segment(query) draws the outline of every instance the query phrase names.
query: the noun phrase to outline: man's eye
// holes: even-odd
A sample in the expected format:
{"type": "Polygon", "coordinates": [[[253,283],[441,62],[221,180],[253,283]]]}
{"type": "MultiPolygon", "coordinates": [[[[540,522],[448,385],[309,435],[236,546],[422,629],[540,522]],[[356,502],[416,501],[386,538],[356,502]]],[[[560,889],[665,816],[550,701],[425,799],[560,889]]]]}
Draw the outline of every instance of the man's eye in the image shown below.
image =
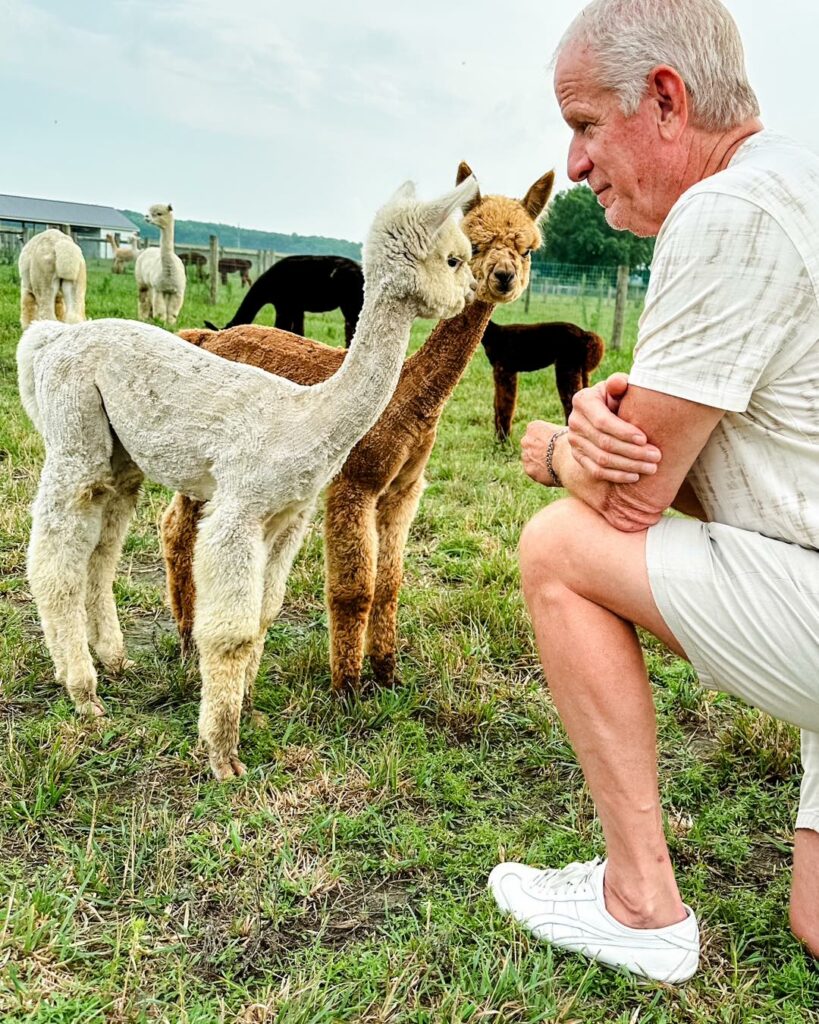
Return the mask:
{"type": "Polygon", "coordinates": [[[449,256],[447,260],[449,266],[454,269],[461,265],[462,261],[458,258],[453,256],[449,256]]]}

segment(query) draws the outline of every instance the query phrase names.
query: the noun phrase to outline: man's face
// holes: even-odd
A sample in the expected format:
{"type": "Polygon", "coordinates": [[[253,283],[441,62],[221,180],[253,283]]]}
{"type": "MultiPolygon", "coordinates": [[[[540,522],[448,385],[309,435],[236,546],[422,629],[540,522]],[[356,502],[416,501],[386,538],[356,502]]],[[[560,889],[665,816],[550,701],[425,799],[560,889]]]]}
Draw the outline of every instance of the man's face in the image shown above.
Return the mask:
{"type": "Polygon", "coordinates": [[[559,56],[555,72],[555,90],[563,118],[573,131],[568,160],[568,174],[573,182],[587,181],[605,210],[607,222],[615,229],[627,229],[641,236],[655,235],[679,194],[679,175],[670,164],[672,153],[661,137],[658,127],[659,106],[650,96],[644,97],[636,113],[627,118],[622,114],[616,94],[601,88],[596,81],[594,55],[585,47],[570,43],[559,56]]]}

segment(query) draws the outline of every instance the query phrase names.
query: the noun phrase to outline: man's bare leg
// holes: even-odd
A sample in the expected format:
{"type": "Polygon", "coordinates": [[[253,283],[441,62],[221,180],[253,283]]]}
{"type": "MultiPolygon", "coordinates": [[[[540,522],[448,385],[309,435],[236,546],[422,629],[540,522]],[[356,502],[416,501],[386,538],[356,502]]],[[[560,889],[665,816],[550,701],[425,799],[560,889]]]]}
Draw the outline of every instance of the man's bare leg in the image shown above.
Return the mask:
{"type": "Polygon", "coordinates": [[[647,628],[681,656],[685,655],[662,619],[651,594],[645,560],[645,533],[626,534],[611,527],[601,516],[580,502],[569,498],[544,509],[525,527],[520,546],[523,585],[550,691],[581,764],[604,830],[608,859],[605,881],[606,906],[615,918],[632,927],[657,928],[682,920],[685,916],[663,832],[657,775],[655,710],[640,645],[632,622],[647,628]]]}
{"type": "Polygon", "coordinates": [[[790,926],[794,934],[802,942],[813,957],[819,959],[819,832],[809,829],[797,829],[795,835],[790,913],[790,926]]]}

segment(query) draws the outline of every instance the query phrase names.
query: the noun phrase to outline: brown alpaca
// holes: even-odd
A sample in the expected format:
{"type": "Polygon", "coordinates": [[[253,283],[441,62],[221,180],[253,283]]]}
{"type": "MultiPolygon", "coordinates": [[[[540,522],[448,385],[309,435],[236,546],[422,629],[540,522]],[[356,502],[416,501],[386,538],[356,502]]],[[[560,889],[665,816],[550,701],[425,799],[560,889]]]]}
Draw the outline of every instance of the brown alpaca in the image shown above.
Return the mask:
{"type": "Polygon", "coordinates": [[[539,370],[554,364],[557,388],[567,421],[572,408],[572,399],[575,393],[589,384],[589,375],[601,362],[605,348],[603,338],[572,323],[562,322],[547,322],[520,324],[498,324],[491,321],[487,326],[482,342],[493,369],[495,388],[494,406],[496,435],[501,442],[509,437],[517,399],[518,373],[539,370]]]}
{"type": "MultiPolygon", "coordinates": [[[[441,412],[479,343],[496,303],[508,303],[519,297],[528,283],[531,251],[541,244],[536,222],[548,200],[555,176],[548,172],[531,187],[522,201],[496,196],[477,197],[461,224],[473,245],[472,269],[478,283],[477,300],[457,317],[439,322],[421,349],[405,362],[395,393],[378,422],[354,447],[341,471],[328,488],[325,519],[326,589],[329,608],[332,686],[337,693],[352,690],[359,686],[365,648],[377,683],[391,685],[395,675],[397,607],[407,535],[424,486],[424,471],[433,447],[441,412]]],[[[338,369],[346,352],[276,329],[248,325],[217,332],[188,330],[179,335],[221,357],[247,362],[307,386],[327,378],[338,369]]],[[[193,541],[202,506],[178,493],[163,517],[162,532],[172,610],[185,645],[191,636],[195,597],[192,572],[193,541]]],[[[472,171],[462,162],[456,180],[460,184],[472,171]]]]}

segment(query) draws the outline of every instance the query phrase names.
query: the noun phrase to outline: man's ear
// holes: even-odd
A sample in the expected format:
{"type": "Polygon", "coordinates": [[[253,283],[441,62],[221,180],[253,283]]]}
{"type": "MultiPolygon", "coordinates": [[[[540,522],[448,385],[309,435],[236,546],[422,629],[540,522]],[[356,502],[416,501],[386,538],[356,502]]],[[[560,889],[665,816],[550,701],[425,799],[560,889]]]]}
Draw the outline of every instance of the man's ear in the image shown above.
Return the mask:
{"type": "Polygon", "coordinates": [[[658,127],[661,135],[669,141],[675,141],[689,123],[689,104],[687,90],[682,78],[676,70],[666,65],[660,65],[652,69],[648,77],[648,95],[654,101],[658,127]]]}

